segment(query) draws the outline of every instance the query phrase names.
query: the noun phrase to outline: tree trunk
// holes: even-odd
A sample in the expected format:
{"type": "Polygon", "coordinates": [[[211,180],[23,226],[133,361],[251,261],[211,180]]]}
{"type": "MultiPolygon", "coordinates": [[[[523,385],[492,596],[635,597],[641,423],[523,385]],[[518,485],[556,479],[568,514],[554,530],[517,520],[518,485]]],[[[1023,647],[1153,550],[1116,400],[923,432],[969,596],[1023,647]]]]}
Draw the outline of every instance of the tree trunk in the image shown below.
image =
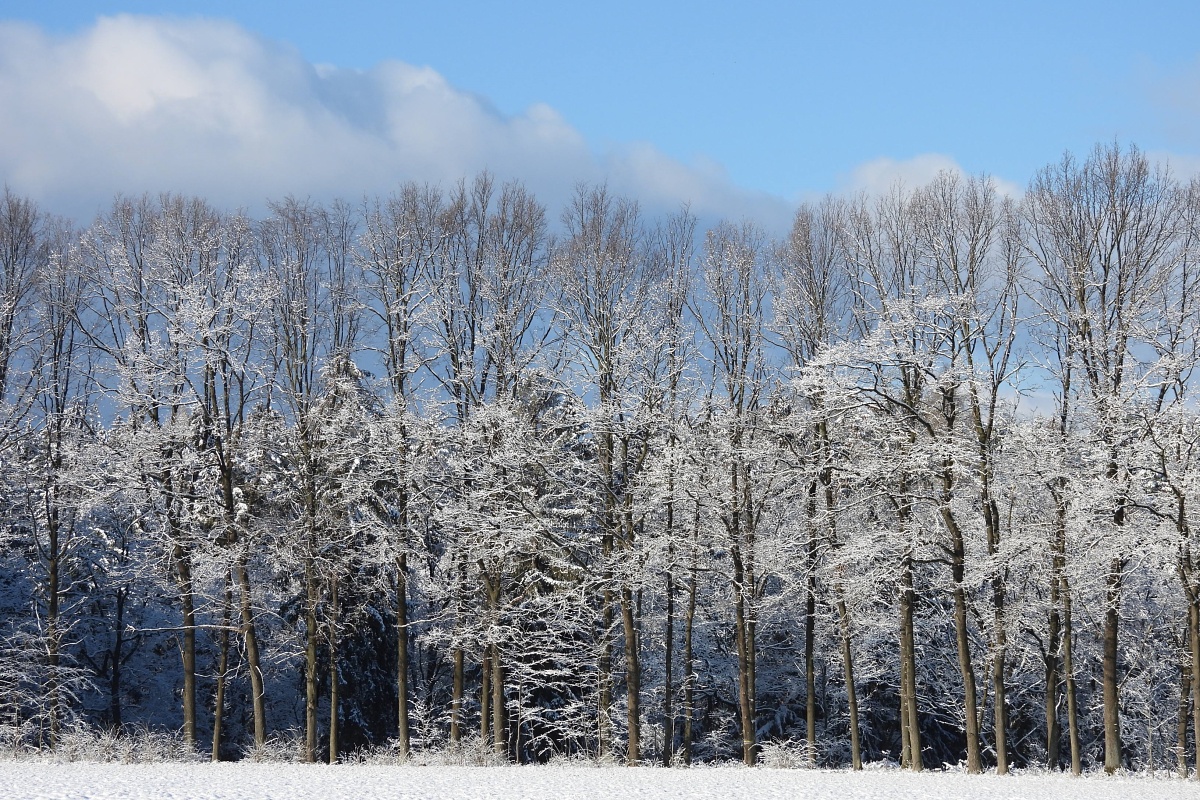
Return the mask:
{"type": "MultiPolygon", "coordinates": [[[[956,640],[960,673],[963,683],[963,712],[965,719],[965,734],[967,750],[967,772],[975,774],[981,772],[982,766],[979,743],[977,694],[969,641],[966,600],[962,581],[963,575],[963,566],[960,558],[954,570],[956,576],[954,590],[956,640]]],[[[998,662],[1000,669],[1003,670],[1003,662],[998,662]]]]}
{"type": "MultiPolygon", "coordinates": [[[[490,667],[490,680],[485,686],[490,684],[491,722],[491,738],[495,754],[503,758],[507,758],[506,720],[504,700],[504,678],[499,647],[496,642],[492,642],[489,649],[488,667],[490,667]]],[[[489,615],[493,625],[498,624],[499,618],[502,583],[498,575],[494,580],[486,575],[484,579],[487,598],[489,615]]],[[[485,695],[485,705],[489,699],[485,695]]],[[[485,729],[485,741],[488,733],[485,729]]]]}
{"type": "Polygon", "coordinates": [[[624,585],[621,590],[621,609],[624,632],[624,652],[626,664],[627,716],[628,736],[626,759],[628,765],[637,765],[640,759],[640,673],[638,633],[634,616],[635,609],[631,590],[624,585]]]}
{"type": "Polygon", "coordinates": [[[460,561],[454,568],[460,579],[453,584],[453,591],[455,607],[455,638],[452,650],[453,671],[452,682],[450,737],[451,745],[457,745],[461,740],[462,735],[461,728],[465,686],[465,654],[460,640],[465,612],[463,600],[463,589],[466,580],[465,565],[460,561]]]}
{"type": "MultiPolygon", "coordinates": [[[[808,494],[807,515],[809,521],[805,557],[807,573],[805,604],[805,644],[804,648],[806,697],[806,755],[810,768],[816,764],[816,733],[815,648],[817,541],[817,496],[818,480],[810,482],[808,494]]],[[[818,435],[822,432],[818,426],[818,435]]]]}
{"type": "MultiPolygon", "coordinates": [[[[695,686],[695,667],[693,643],[694,624],[697,596],[698,572],[697,555],[694,548],[688,587],[688,598],[684,624],[684,674],[683,719],[684,727],[681,745],[684,764],[691,766],[692,756],[695,686]]],[[[697,529],[699,524],[699,517],[697,513],[697,529]]]]}
{"type": "Polygon", "coordinates": [[[816,709],[815,652],[816,581],[815,573],[811,571],[815,568],[815,545],[810,541],[810,572],[807,583],[805,618],[805,664],[806,686],[806,743],[807,757],[810,767],[816,766],[816,709]]]}
{"type": "MultiPolygon", "coordinates": [[[[981,772],[982,766],[979,743],[977,690],[970,649],[965,588],[965,545],[962,531],[948,506],[944,503],[940,511],[942,518],[951,539],[951,563],[953,587],[955,631],[960,675],[963,685],[963,713],[965,720],[965,734],[967,753],[967,772],[975,774],[981,772]]],[[[943,476],[944,502],[948,504],[952,481],[948,469],[943,476]]]]}
{"type": "Polygon", "coordinates": [[[194,596],[190,557],[182,542],[182,531],[175,504],[176,491],[174,487],[174,478],[168,469],[161,474],[161,495],[166,504],[165,522],[172,546],[171,555],[175,569],[180,595],[182,622],[181,656],[183,673],[182,709],[183,713],[183,738],[189,749],[194,748],[196,743],[196,665],[194,596]]]}
{"type": "Polygon", "coordinates": [[[908,763],[910,769],[919,772],[923,769],[916,682],[913,579],[911,563],[911,555],[905,555],[901,571],[901,635],[902,687],[903,708],[906,716],[907,741],[909,754],[908,763]]]}
{"type": "MultiPolygon", "coordinates": [[[[1190,532],[1186,522],[1184,499],[1181,493],[1179,497],[1179,511],[1177,519],[1181,541],[1178,553],[1177,573],[1180,578],[1187,607],[1187,628],[1185,639],[1188,645],[1189,665],[1189,678],[1187,682],[1190,686],[1193,728],[1195,776],[1200,781],[1200,584],[1195,583],[1195,570],[1191,555],[1190,532]]],[[[1183,734],[1186,739],[1186,729],[1183,734]]]]}
{"type": "Polygon", "coordinates": [[[739,709],[743,756],[744,763],[748,766],[754,766],[757,757],[756,738],[756,726],[753,707],[752,651],[754,644],[752,640],[747,610],[745,583],[748,579],[739,549],[735,548],[731,553],[734,564],[735,633],[738,664],[739,692],[739,709]]]}
{"type": "MultiPolygon", "coordinates": [[[[1004,614],[1007,588],[1005,571],[997,570],[992,580],[994,623],[994,655],[992,663],[992,683],[994,698],[993,717],[996,757],[996,772],[1000,775],[1008,774],[1009,758],[1007,736],[1008,713],[1005,675],[1007,643],[1006,623],[1004,614]]],[[[989,481],[985,481],[983,492],[983,503],[988,540],[988,554],[994,558],[1000,553],[1000,516],[996,503],[991,497],[989,481]]]]}
{"type": "Polygon", "coordinates": [[[481,663],[480,708],[480,743],[489,741],[492,734],[491,729],[491,717],[490,713],[491,705],[491,645],[485,645],[482,656],[481,663]]]}
{"type": "MultiPolygon", "coordinates": [[[[1005,676],[1007,641],[1003,611],[1003,599],[998,599],[999,605],[995,606],[995,617],[996,635],[995,652],[992,664],[992,680],[994,699],[993,718],[996,754],[996,771],[998,775],[1009,774],[1009,757],[1007,737],[1008,713],[1005,676]]],[[[994,592],[999,591],[993,586],[994,592]]]]}
{"type": "Polygon", "coordinates": [[[59,675],[60,656],[59,647],[60,581],[60,549],[57,513],[55,509],[47,508],[48,544],[47,585],[47,640],[48,670],[47,681],[49,716],[49,740],[51,748],[57,748],[58,744],[61,711],[60,706],[59,675]]]}
{"type": "MultiPolygon", "coordinates": [[[[612,664],[612,643],[611,638],[614,619],[612,591],[606,588],[602,593],[601,634],[602,638],[601,651],[598,668],[599,672],[598,679],[597,717],[598,755],[602,759],[610,753],[611,749],[612,664]]],[[[607,571],[604,580],[606,587],[611,583],[611,571],[607,571]]],[[[611,552],[611,544],[605,546],[607,561],[611,552]]]]}
{"type": "Polygon", "coordinates": [[[1194,755],[1194,777],[1200,781],[1200,598],[1194,595],[1200,595],[1194,588],[1193,593],[1194,597],[1189,605],[1190,649],[1191,661],[1191,685],[1192,699],[1194,755]]]}
{"type": "Polygon", "coordinates": [[[183,635],[182,654],[184,678],[183,694],[184,742],[190,747],[194,747],[196,742],[196,626],[190,562],[181,546],[175,545],[178,574],[181,590],[181,599],[183,623],[183,635]]]}
{"type": "MultiPolygon", "coordinates": [[[[862,763],[857,696],[854,678],[851,619],[845,600],[844,586],[841,581],[842,568],[838,566],[838,579],[834,589],[837,605],[842,661],[848,708],[852,769],[857,771],[862,769],[862,763]]],[[[837,543],[832,461],[830,439],[827,420],[823,417],[817,425],[816,435],[821,447],[823,466],[819,475],[823,490],[828,540],[832,545],[837,543]]]]}
{"type": "Polygon", "coordinates": [[[491,662],[492,676],[491,682],[492,700],[492,724],[493,744],[496,755],[502,758],[507,758],[507,746],[505,724],[504,688],[503,673],[500,652],[497,645],[493,644],[492,649],[491,662]]]}
{"type": "Polygon", "coordinates": [[[1064,574],[1061,578],[1062,587],[1061,591],[1063,603],[1063,668],[1066,680],[1066,687],[1069,741],[1071,754],[1072,775],[1082,775],[1081,752],[1073,661],[1073,635],[1072,602],[1068,580],[1064,574]]]}
{"type": "Polygon", "coordinates": [[[402,554],[397,557],[396,569],[397,615],[397,681],[398,697],[397,714],[398,725],[397,744],[402,758],[407,758],[410,752],[409,709],[409,628],[407,590],[407,554],[402,554]]]}
{"type": "Polygon", "coordinates": [[[464,692],[464,678],[465,672],[464,653],[461,645],[455,645],[452,652],[453,662],[453,679],[451,709],[450,742],[457,745],[461,740],[461,717],[464,692]]]}
{"type": "Polygon", "coordinates": [[[849,612],[845,602],[841,584],[835,589],[838,597],[837,603],[841,632],[841,647],[845,685],[847,696],[851,746],[852,768],[857,771],[862,769],[861,746],[860,741],[857,698],[854,678],[853,659],[851,645],[851,626],[849,612]]]}
{"type": "MultiPolygon", "coordinates": [[[[602,577],[603,583],[601,625],[602,646],[599,664],[598,706],[597,710],[598,752],[601,759],[609,755],[613,748],[611,725],[611,711],[614,679],[612,674],[613,648],[612,641],[616,603],[612,589],[614,578],[612,565],[616,536],[614,469],[614,433],[605,426],[598,437],[597,458],[604,484],[603,500],[604,506],[600,521],[602,558],[604,566],[602,577]]],[[[599,381],[599,399],[602,409],[608,405],[610,389],[602,374],[599,381]]]]}
{"type": "Polygon", "coordinates": [[[110,696],[110,722],[114,731],[120,731],[122,727],[122,704],[121,700],[124,632],[124,613],[128,590],[123,587],[116,591],[116,602],[114,626],[114,643],[111,656],[112,662],[109,686],[110,696]]]}
{"type": "Polygon", "coordinates": [[[224,713],[225,696],[228,668],[229,642],[229,631],[232,624],[232,608],[233,600],[232,575],[227,573],[225,579],[225,587],[223,603],[222,624],[219,640],[219,653],[214,704],[211,761],[216,762],[220,760],[220,751],[224,713]]]}
{"type": "Polygon", "coordinates": [[[314,565],[310,556],[305,562],[304,569],[306,592],[305,617],[306,625],[305,668],[305,709],[306,731],[304,750],[304,762],[315,763],[317,736],[317,715],[318,691],[316,671],[318,634],[316,621],[317,593],[317,584],[314,565]]]}
{"type": "Polygon", "coordinates": [[[337,763],[339,756],[339,701],[338,636],[339,608],[338,579],[335,575],[330,582],[329,656],[330,694],[329,743],[328,764],[337,763]]]}
{"type": "MultiPolygon", "coordinates": [[[[728,528],[731,542],[730,555],[733,565],[733,583],[735,607],[735,635],[738,664],[739,694],[739,711],[744,764],[754,766],[757,760],[757,735],[754,703],[755,687],[755,648],[753,624],[754,574],[749,560],[752,556],[750,533],[751,520],[743,519],[743,509],[747,509],[742,478],[743,465],[736,458],[730,468],[730,504],[731,512],[728,528]],[[743,542],[748,545],[743,553],[743,542]]],[[[733,441],[735,449],[742,443],[736,434],[733,441]]]]}
{"type": "Polygon", "coordinates": [[[748,535],[748,545],[745,557],[746,563],[745,584],[750,590],[745,606],[747,638],[746,646],[747,668],[747,703],[753,741],[750,764],[757,765],[760,748],[757,739],[757,639],[756,574],[754,568],[754,547],[753,530],[748,535]]]}
{"type": "Polygon", "coordinates": [[[1047,769],[1054,770],[1060,766],[1061,737],[1061,727],[1058,714],[1059,652],[1061,645],[1061,625],[1059,608],[1060,598],[1059,586],[1060,578],[1057,572],[1051,576],[1047,641],[1045,656],[1045,693],[1046,749],[1047,769]]]}
{"type": "Polygon", "coordinates": [[[1118,674],[1117,664],[1118,650],[1119,598],[1123,565],[1119,559],[1113,559],[1106,580],[1106,605],[1103,648],[1103,681],[1105,752],[1105,772],[1112,775],[1121,767],[1122,759],[1119,721],[1118,674]]]}
{"type": "Polygon", "coordinates": [[[256,753],[261,752],[266,742],[265,692],[265,684],[253,615],[251,587],[247,566],[248,554],[243,554],[237,563],[235,576],[239,584],[241,599],[241,627],[246,649],[246,654],[251,683],[256,753]]]}
{"type": "Polygon", "coordinates": [[[1179,777],[1187,779],[1189,772],[1188,766],[1187,741],[1191,684],[1191,664],[1182,664],[1180,671],[1180,697],[1177,720],[1176,754],[1177,760],[1177,769],[1179,777]]]}
{"type": "MultiPolygon", "coordinates": [[[[640,597],[635,604],[632,589],[623,580],[621,588],[621,611],[624,643],[627,725],[626,765],[634,766],[641,762],[640,689],[642,681],[640,655],[640,635],[638,624],[640,613],[640,597]]],[[[632,494],[624,490],[622,500],[621,523],[620,527],[622,548],[628,552],[635,544],[636,524],[632,504],[632,494]]],[[[630,459],[628,437],[621,436],[621,459],[626,475],[638,469],[630,459]]]]}
{"type": "MultiPolygon", "coordinates": [[[[901,751],[900,764],[903,769],[912,769],[911,737],[909,730],[910,721],[909,706],[909,700],[907,692],[908,680],[908,665],[907,660],[903,658],[903,645],[901,645],[899,698],[900,702],[898,716],[901,741],[901,751]]],[[[901,642],[905,638],[901,635],[901,642]]]]}
{"type": "Polygon", "coordinates": [[[671,767],[675,737],[673,669],[674,610],[673,547],[669,537],[672,531],[672,508],[668,503],[667,516],[668,548],[668,566],[666,576],[666,606],[664,640],[665,645],[664,662],[663,739],[662,762],[664,767],[671,767]]]}

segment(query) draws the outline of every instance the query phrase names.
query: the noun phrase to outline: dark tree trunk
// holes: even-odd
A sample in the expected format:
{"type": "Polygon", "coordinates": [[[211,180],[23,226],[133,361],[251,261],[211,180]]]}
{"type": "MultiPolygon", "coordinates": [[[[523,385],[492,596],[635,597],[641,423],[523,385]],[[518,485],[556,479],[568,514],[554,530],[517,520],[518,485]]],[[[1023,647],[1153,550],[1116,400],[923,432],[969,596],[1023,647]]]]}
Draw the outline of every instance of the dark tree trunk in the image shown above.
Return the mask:
{"type": "Polygon", "coordinates": [[[748,613],[746,595],[746,584],[749,579],[743,564],[741,555],[736,548],[733,552],[735,587],[735,634],[738,663],[740,724],[742,740],[743,761],[748,766],[753,766],[757,759],[756,725],[753,704],[753,650],[754,646],[748,613]]]}
{"type": "MultiPolygon", "coordinates": [[[[1007,586],[1005,572],[999,569],[992,580],[992,588],[994,620],[994,655],[992,663],[992,684],[994,697],[993,718],[997,765],[996,772],[1001,775],[1009,773],[1009,758],[1007,734],[1008,722],[1008,711],[1005,675],[1006,667],[1007,637],[1005,612],[1007,586]]],[[[989,555],[997,557],[1000,547],[1000,515],[995,501],[990,498],[990,483],[985,483],[984,496],[985,521],[987,530],[989,555]]]]}
{"type": "Polygon", "coordinates": [[[262,750],[266,743],[265,684],[253,613],[251,586],[247,566],[248,554],[244,554],[239,560],[235,570],[240,589],[241,628],[246,650],[247,665],[250,673],[256,754],[262,750]]]}
{"type": "MultiPolygon", "coordinates": [[[[965,545],[963,533],[947,504],[941,507],[941,516],[951,539],[951,566],[953,585],[955,632],[960,674],[963,685],[963,713],[965,720],[965,734],[967,753],[967,772],[976,774],[982,771],[982,764],[979,745],[977,689],[970,648],[965,587],[965,545]]],[[[948,468],[943,478],[944,501],[948,503],[952,482],[948,468]]]]}
{"type": "Polygon", "coordinates": [[[454,744],[461,742],[461,720],[464,691],[465,662],[463,648],[457,644],[452,650],[453,666],[453,677],[451,709],[450,741],[454,744]]]}
{"type": "Polygon", "coordinates": [[[228,671],[229,641],[229,632],[232,625],[233,601],[232,574],[227,572],[225,579],[225,586],[223,602],[222,624],[219,639],[219,651],[214,704],[211,761],[216,762],[220,760],[220,749],[222,740],[226,684],[228,671]]]}
{"type": "Polygon", "coordinates": [[[507,758],[507,747],[504,696],[504,679],[500,652],[498,646],[493,644],[491,650],[491,664],[492,676],[491,680],[492,702],[492,724],[493,744],[496,755],[502,758],[507,758]]]}
{"type": "Polygon", "coordinates": [[[338,635],[339,613],[338,579],[335,575],[330,582],[329,656],[330,703],[329,718],[329,744],[328,763],[333,764],[339,760],[339,708],[340,704],[338,656],[338,635]]]}
{"type": "Polygon", "coordinates": [[[817,709],[815,685],[815,637],[817,581],[816,576],[818,551],[817,512],[817,499],[818,481],[814,479],[809,486],[807,507],[808,527],[808,539],[805,550],[805,561],[808,574],[806,582],[804,627],[805,632],[804,658],[805,662],[806,710],[806,756],[810,766],[816,766],[816,716],[817,709]]]}
{"type": "MultiPolygon", "coordinates": [[[[1191,670],[1191,682],[1193,725],[1193,738],[1195,749],[1193,764],[1195,768],[1193,774],[1196,779],[1200,781],[1200,597],[1194,596],[1189,605],[1189,614],[1191,670]]],[[[1200,594],[1194,588],[1193,595],[1200,594]]]]}
{"type": "Polygon", "coordinates": [[[1123,566],[1121,559],[1113,559],[1106,581],[1106,604],[1103,649],[1103,676],[1105,755],[1105,771],[1109,774],[1115,773],[1122,765],[1118,688],[1118,651],[1119,599],[1123,566]]]}
{"type": "Polygon", "coordinates": [[[182,634],[183,690],[183,731],[185,744],[193,748],[196,743],[196,628],[190,559],[181,545],[175,544],[174,553],[180,589],[183,629],[182,634]]]}
{"type": "Polygon", "coordinates": [[[635,619],[635,609],[631,590],[626,585],[621,588],[621,609],[624,632],[624,651],[626,671],[627,713],[628,738],[626,759],[628,765],[637,765],[641,759],[640,744],[640,669],[638,631],[635,619]]]}
{"type": "Polygon", "coordinates": [[[484,743],[490,740],[492,734],[490,709],[492,700],[491,695],[491,679],[492,673],[491,660],[491,645],[485,645],[481,660],[480,705],[480,742],[484,743]]]}
{"type": "Polygon", "coordinates": [[[318,687],[316,674],[318,633],[316,620],[317,596],[317,582],[312,558],[307,558],[304,568],[306,595],[305,613],[306,629],[305,668],[305,710],[306,730],[304,750],[304,762],[311,763],[316,761],[318,687]]]}
{"type": "MultiPolygon", "coordinates": [[[[663,739],[662,762],[664,767],[670,767],[674,748],[675,731],[674,708],[673,663],[674,639],[674,592],[673,569],[673,546],[668,537],[668,566],[666,576],[666,606],[664,640],[665,647],[664,660],[663,739]]],[[[667,531],[670,538],[672,530],[672,507],[668,503],[667,516],[667,531]]]]}
{"type": "Polygon", "coordinates": [[[854,678],[853,659],[851,644],[852,633],[849,612],[846,605],[841,587],[837,586],[838,599],[837,603],[841,632],[841,648],[845,685],[847,696],[851,746],[852,768],[857,771],[862,769],[861,745],[860,741],[857,697],[854,678]]]}
{"type": "MultiPolygon", "coordinates": [[[[600,758],[606,757],[611,751],[612,661],[612,634],[614,619],[614,604],[611,590],[606,588],[602,593],[601,633],[602,641],[599,663],[597,710],[598,753],[600,758]]],[[[605,585],[610,585],[612,576],[610,571],[605,576],[605,585]]],[[[607,545],[605,550],[611,553],[611,545],[607,545]]]]}
{"type": "Polygon", "coordinates": [[[1058,584],[1060,579],[1055,575],[1051,580],[1050,604],[1046,650],[1044,655],[1045,669],[1044,696],[1046,732],[1046,768],[1053,770],[1059,768],[1061,761],[1061,726],[1058,713],[1059,651],[1061,639],[1058,584]]]}
{"type": "Polygon", "coordinates": [[[1180,698],[1177,717],[1176,746],[1177,770],[1179,777],[1187,779],[1189,772],[1188,765],[1187,742],[1188,725],[1189,721],[1191,681],[1191,664],[1181,664],[1180,675],[1180,698]]]}
{"type": "Polygon", "coordinates": [[[462,740],[462,717],[465,686],[465,654],[458,637],[461,633],[461,627],[465,614],[462,593],[466,578],[464,565],[460,562],[455,568],[459,578],[453,589],[456,612],[456,636],[452,651],[453,670],[452,679],[450,742],[456,745],[462,740]]]}
{"type": "Polygon", "coordinates": [[[409,685],[409,628],[407,586],[407,557],[405,553],[397,557],[396,570],[397,614],[397,683],[398,695],[397,716],[398,726],[397,743],[402,758],[407,758],[410,752],[409,685]]]}
{"type": "Polygon", "coordinates": [[[904,718],[902,729],[908,753],[907,765],[911,770],[919,772],[923,769],[916,682],[913,579],[910,555],[906,555],[901,568],[901,600],[900,604],[901,622],[901,639],[902,707],[904,718]]]}
{"type": "Polygon", "coordinates": [[[1065,575],[1061,577],[1062,588],[1061,592],[1063,603],[1063,668],[1065,673],[1069,739],[1071,756],[1072,774],[1077,775],[1082,774],[1082,758],[1076,698],[1076,690],[1073,663],[1073,635],[1072,602],[1068,580],[1065,575]]]}
{"type": "Polygon", "coordinates": [[[127,596],[127,589],[123,587],[117,590],[115,598],[114,642],[109,686],[110,696],[110,721],[114,731],[120,731],[122,724],[122,701],[121,703],[124,634],[124,615],[127,596]]]}
{"type": "MultiPolygon", "coordinates": [[[[806,686],[806,742],[807,756],[810,766],[816,766],[816,719],[817,713],[815,669],[815,630],[816,608],[816,576],[811,570],[807,583],[805,617],[805,664],[806,686]]],[[[810,570],[815,568],[814,557],[810,556],[810,570]]],[[[810,542],[810,548],[815,552],[815,547],[810,542]]]]}
{"type": "Polygon", "coordinates": [[[693,637],[697,595],[698,574],[697,557],[694,551],[688,586],[688,598],[684,624],[684,671],[683,722],[684,726],[681,746],[684,765],[692,764],[693,729],[695,712],[695,667],[693,637]]]}

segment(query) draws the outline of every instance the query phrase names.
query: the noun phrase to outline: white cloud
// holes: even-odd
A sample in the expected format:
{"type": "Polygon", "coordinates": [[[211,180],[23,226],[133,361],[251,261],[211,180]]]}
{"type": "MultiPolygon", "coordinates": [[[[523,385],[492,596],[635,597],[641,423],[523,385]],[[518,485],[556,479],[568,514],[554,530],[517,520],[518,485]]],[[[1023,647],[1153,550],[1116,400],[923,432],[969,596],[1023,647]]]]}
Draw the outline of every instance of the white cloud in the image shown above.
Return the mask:
{"type": "MultiPolygon", "coordinates": [[[[903,160],[881,157],[861,164],[841,180],[841,191],[845,193],[863,192],[869,195],[879,195],[885,193],[898,184],[909,189],[917,188],[931,182],[940,172],[951,172],[965,175],[963,168],[951,157],[943,154],[929,153],[903,160]]],[[[1021,188],[1009,181],[991,175],[998,193],[1005,196],[1020,196],[1021,188]]]]}
{"type": "Polygon", "coordinates": [[[407,179],[449,185],[486,167],[502,178],[521,178],[554,212],[579,181],[608,181],[614,189],[638,198],[650,210],[671,209],[686,201],[704,218],[749,216],[771,226],[785,224],[791,208],[783,199],[737,188],[720,167],[708,163],[684,164],[648,144],[628,144],[597,155],[584,136],[550,107],[538,104],[515,116],[499,115],[486,100],[454,87],[433,69],[390,60],[364,72],[308,63],[293,49],[258,38],[231,22],[120,16],[102,18],[81,34],[55,39],[26,24],[0,23],[0,181],[58,211],[87,219],[115,194],[169,191],[203,195],[218,205],[260,208],[265,200],[286,194],[354,197],[388,191],[407,179]]]}

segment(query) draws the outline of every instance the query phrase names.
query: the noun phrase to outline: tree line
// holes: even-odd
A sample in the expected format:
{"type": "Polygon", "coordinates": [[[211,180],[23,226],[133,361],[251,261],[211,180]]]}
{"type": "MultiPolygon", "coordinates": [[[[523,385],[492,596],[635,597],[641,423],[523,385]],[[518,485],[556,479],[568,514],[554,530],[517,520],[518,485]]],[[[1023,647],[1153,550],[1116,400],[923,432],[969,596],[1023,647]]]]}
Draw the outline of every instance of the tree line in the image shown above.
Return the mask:
{"type": "Polygon", "coordinates": [[[399,751],[474,746],[522,763],[577,756],[670,764],[730,758],[754,765],[764,748],[790,747],[815,766],[892,759],[911,769],[961,763],[969,770],[1170,768],[1186,775],[1200,753],[1200,564],[1191,523],[1200,497],[1200,417],[1191,388],[1200,352],[1200,181],[1182,182],[1134,148],[1111,144],[1045,166],[1019,199],[1002,196],[991,179],[943,173],[926,185],[804,204],[778,240],[746,220],[701,228],[687,209],[655,219],[603,186],[580,186],[555,224],[529,190],[482,174],[448,189],[413,183],[354,205],[285,198],[257,220],[187,196],[121,197],[82,230],[6,189],[0,207],[0,493],[4,518],[0,578],[0,721],[10,742],[55,747],[67,725],[180,727],[186,744],[222,759],[255,753],[286,731],[311,761],[388,743],[399,751]]]}

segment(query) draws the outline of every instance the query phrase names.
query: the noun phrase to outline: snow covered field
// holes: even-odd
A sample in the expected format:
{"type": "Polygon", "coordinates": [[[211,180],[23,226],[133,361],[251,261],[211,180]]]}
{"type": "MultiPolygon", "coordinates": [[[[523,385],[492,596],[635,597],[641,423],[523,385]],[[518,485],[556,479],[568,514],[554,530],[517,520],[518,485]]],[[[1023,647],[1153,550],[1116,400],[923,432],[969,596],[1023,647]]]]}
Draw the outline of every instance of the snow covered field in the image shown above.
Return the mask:
{"type": "Polygon", "coordinates": [[[422,767],[223,764],[162,764],[128,765],[70,763],[0,762],[0,798],[25,798],[109,800],[118,798],[167,800],[189,798],[308,800],[340,798],[402,800],[433,798],[552,800],[639,798],[794,800],[841,800],[848,798],[939,800],[954,798],[1021,800],[1123,799],[1194,798],[1200,795],[1195,782],[1169,778],[1087,776],[1079,779],[1058,775],[997,776],[931,772],[915,775],[894,770],[869,770],[864,772],[719,768],[686,769],[555,767],[422,767]]]}

